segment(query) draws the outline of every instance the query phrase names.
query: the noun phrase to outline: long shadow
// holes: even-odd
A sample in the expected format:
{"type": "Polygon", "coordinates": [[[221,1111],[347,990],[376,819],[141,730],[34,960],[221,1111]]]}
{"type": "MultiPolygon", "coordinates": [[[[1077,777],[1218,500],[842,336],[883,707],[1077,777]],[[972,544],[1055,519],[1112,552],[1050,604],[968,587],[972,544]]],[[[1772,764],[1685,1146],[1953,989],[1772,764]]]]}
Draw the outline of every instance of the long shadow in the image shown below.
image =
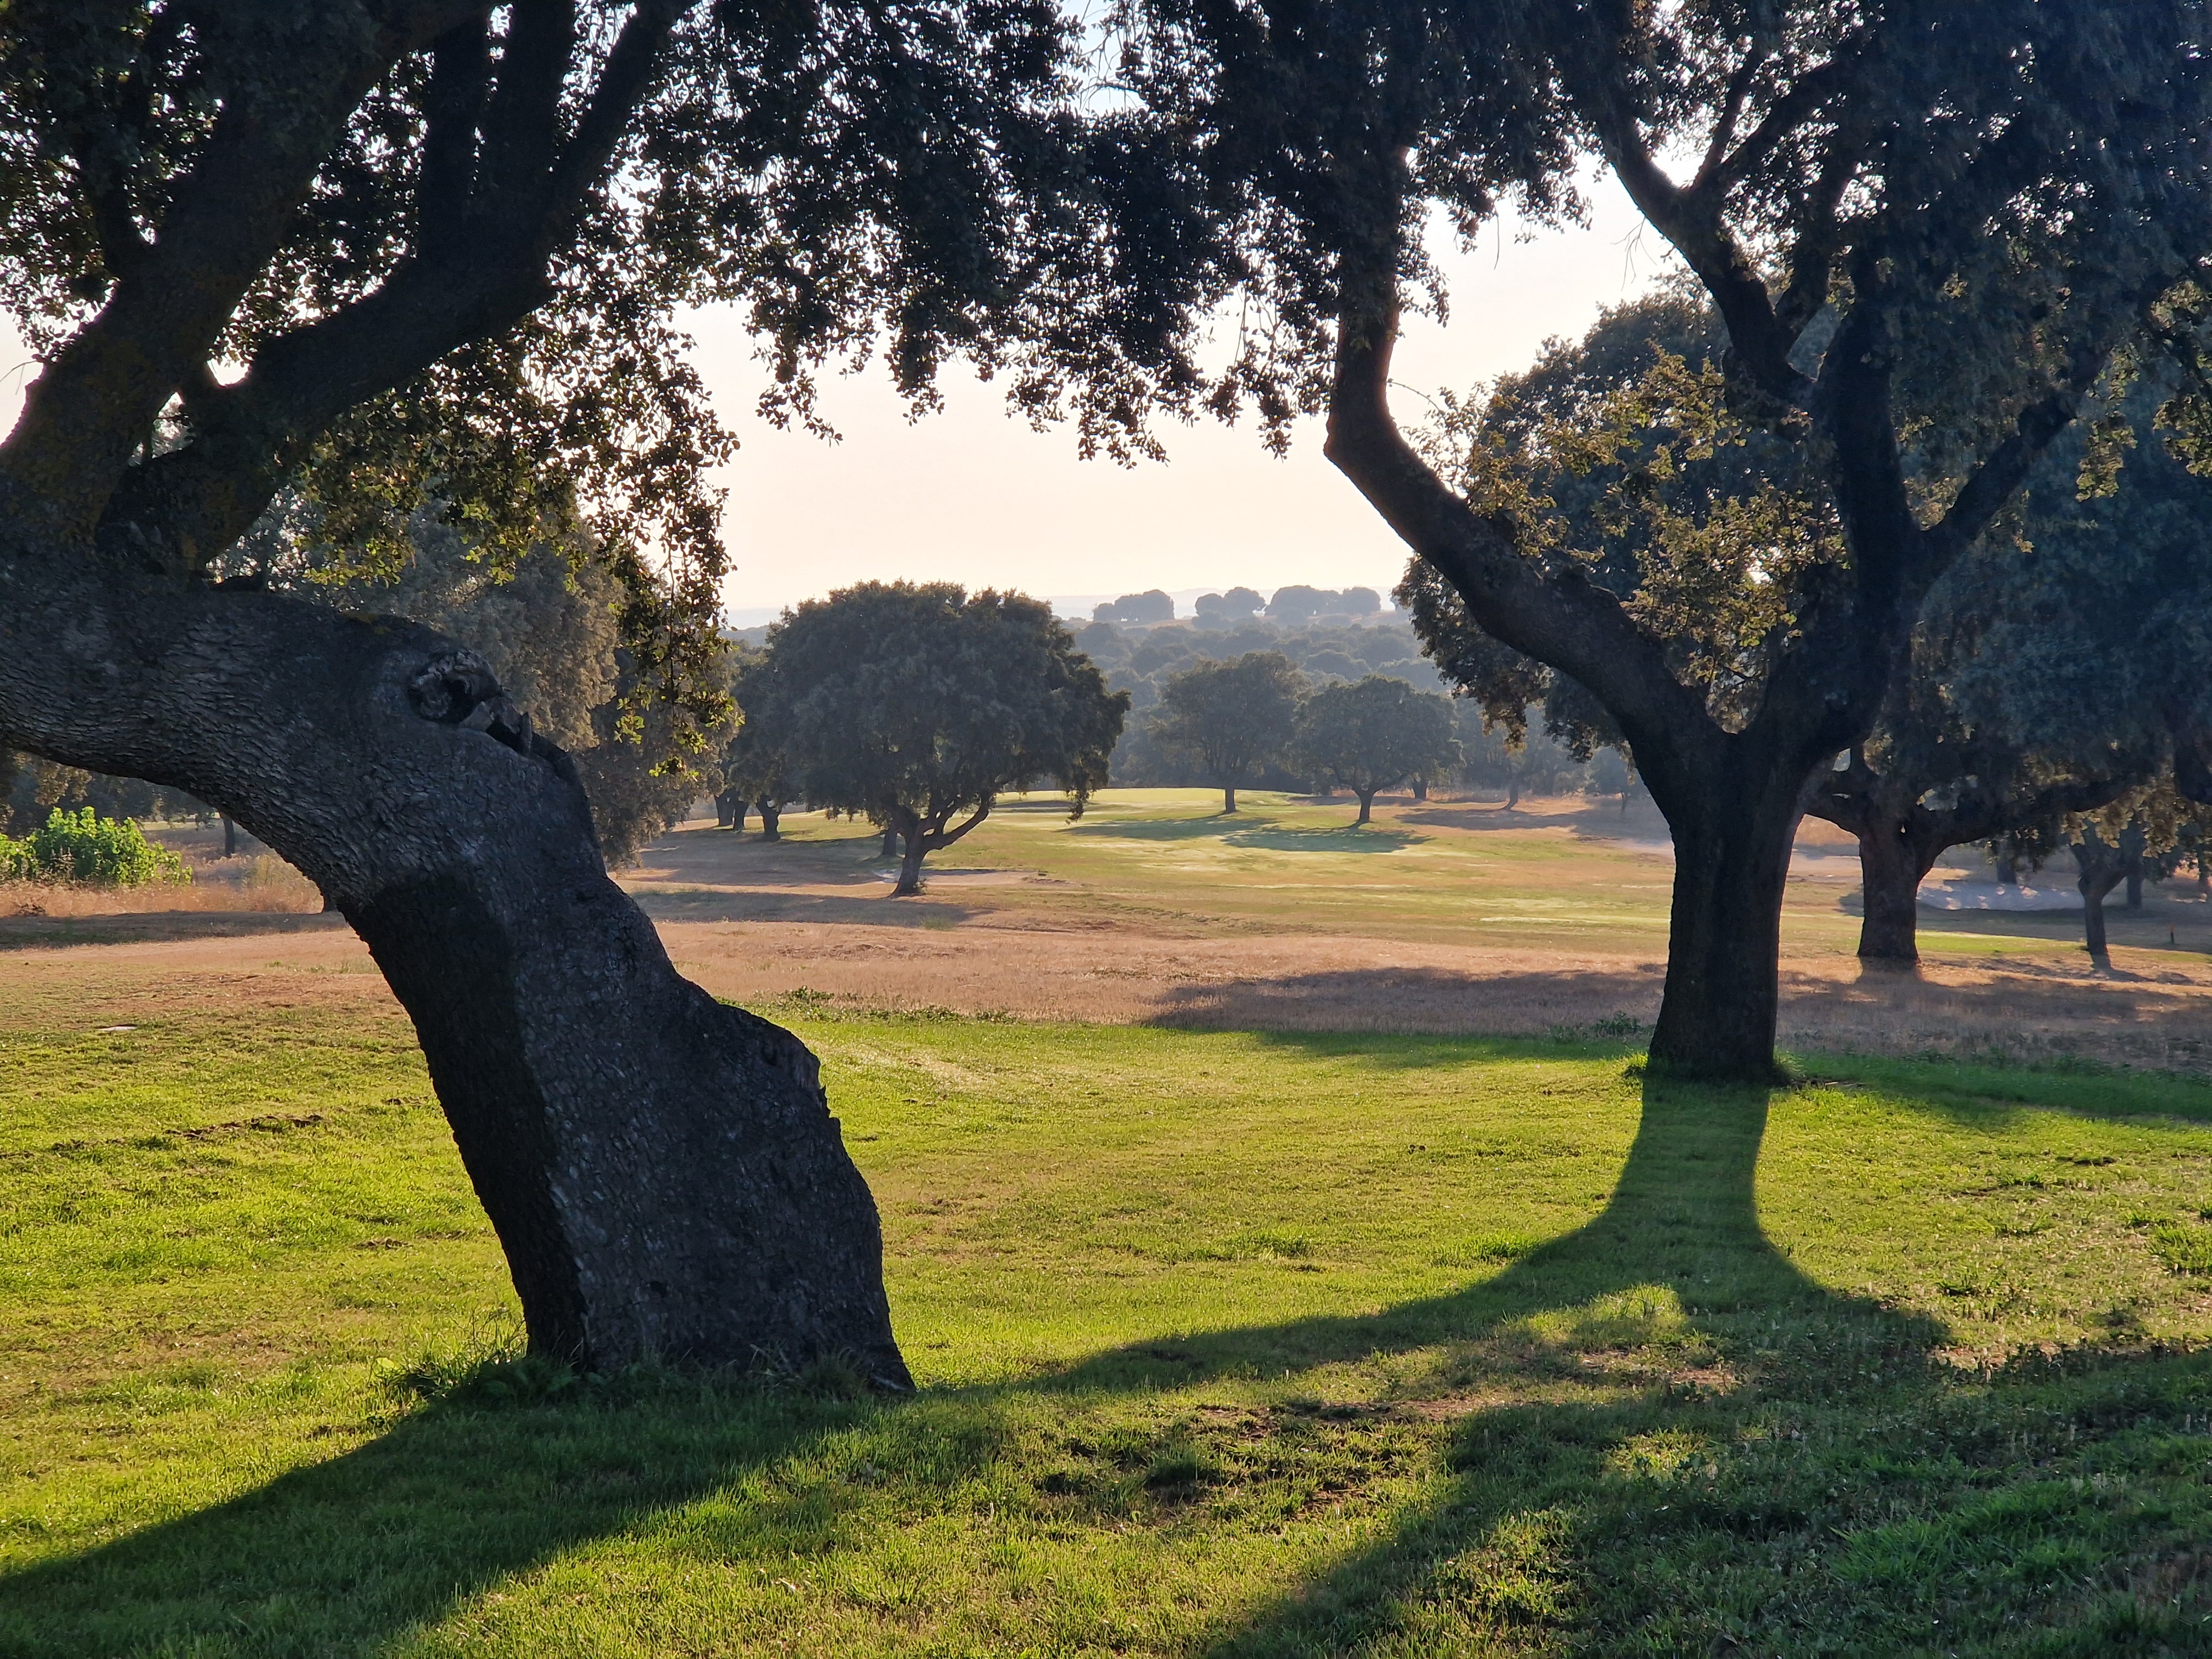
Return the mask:
{"type": "MultiPolygon", "coordinates": [[[[370,1652],[514,1575],[594,1539],[627,1532],[747,1474],[819,1461],[837,1430],[869,1424],[868,1471],[943,1485],[997,1455],[1004,1407],[1020,1394],[1141,1391],[1209,1376],[1258,1376],[1380,1354],[1436,1349],[1447,1389],[1457,1366],[1474,1388],[1499,1367],[1540,1374],[1595,1345],[1638,1349],[1670,1321],[1703,1334],[1728,1355],[1747,1352],[1751,1333],[1787,1325],[1826,1363],[1844,1348],[1864,1357],[1925,1349],[1937,1328],[1825,1289],[1802,1275],[1759,1231],[1753,1182],[1767,1104],[1763,1092],[1648,1085],[1639,1130],[1610,1201],[1596,1218],[1465,1289],[1360,1316],[1327,1316],[1133,1345],[1085,1359],[1041,1381],[996,1389],[928,1392],[904,1404],[812,1404],[788,1395],[672,1384],[648,1411],[592,1402],[487,1410],[448,1402],[422,1409],[359,1450],[287,1474],[248,1494],[92,1551],[0,1578],[0,1650],[27,1653],[108,1653],[152,1642],[198,1650],[370,1652]],[[1540,1315],[1567,1322],[1551,1346],[1528,1323],[1540,1315]]],[[[1471,1509],[1449,1523],[1406,1527],[1336,1571],[1333,1607],[1365,1606],[1432,1573],[1480,1517],[1471,1509]]],[[[1258,1653],[1334,1650],[1312,1645],[1311,1605],[1303,1600],[1267,1609],[1221,1634],[1230,1648],[1258,1653]]],[[[805,1499],[816,1508],[861,1502],[857,1488],[833,1485],[805,1499]]],[[[835,1523],[809,1509],[808,1526],[835,1523]]]]}
{"type": "Polygon", "coordinates": [[[945,928],[956,926],[982,913],[978,906],[952,902],[926,893],[927,903],[890,898],[888,884],[879,884],[861,897],[764,890],[650,891],[632,895],[640,908],[653,921],[670,922],[763,921],[945,928]]]}
{"type": "Polygon", "coordinates": [[[1458,1036],[1545,1031],[1555,1025],[1592,1022],[1621,1016],[1648,1023],[1656,1010],[1661,980],[1656,972],[1569,968],[1477,974],[1448,968],[1395,965],[1274,975],[1165,987],[1147,1023],[1173,1027],[1231,1030],[1272,1034],[1358,1033],[1345,1041],[1364,1042],[1376,1031],[1458,1036]]]}
{"type": "Polygon", "coordinates": [[[1211,839],[1237,847],[1297,852],[1316,851],[1382,852],[1393,850],[1421,839],[1413,832],[1380,823],[1358,827],[1347,821],[1340,824],[1304,827],[1284,826],[1225,814],[1214,814],[1203,818],[1084,823],[1070,826],[1067,834],[1084,836],[1161,842],[1211,839]]]}
{"type": "Polygon", "coordinates": [[[1943,1334],[1940,1325],[1830,1290],[1808,1279],[1765,1237],[1757,1216],[1753,1180],[1766,1116],[1766,1092],[1646,1083],[1638,1132],[1605,1210],[1583,1226],[1522,1254],[1502,1272],[1443,1296],[1401,1304],[1370,1316],[1322,1316],[1280,1324],[1224,1330],[1103,1353],[1060,1373],[1042,1386],[1061,1389],[1114,1388],[1157,1381],[1164,1364],[1182,1376],[1265,1376],[1375,1355],[1480,1341],[1535,1315],[1577,1309],[1627,1339],[1639,1324],[1684,1317],[1698,1328],[1725,1337],[1731,1320],[1784,1316],[1801,1326],[1854,1329],[1890,1348],[1925,1350],[1943,1334]],[[1644,1293],[1615,1308],[1590,1306],[1632,1291],[1644,1293]]]}

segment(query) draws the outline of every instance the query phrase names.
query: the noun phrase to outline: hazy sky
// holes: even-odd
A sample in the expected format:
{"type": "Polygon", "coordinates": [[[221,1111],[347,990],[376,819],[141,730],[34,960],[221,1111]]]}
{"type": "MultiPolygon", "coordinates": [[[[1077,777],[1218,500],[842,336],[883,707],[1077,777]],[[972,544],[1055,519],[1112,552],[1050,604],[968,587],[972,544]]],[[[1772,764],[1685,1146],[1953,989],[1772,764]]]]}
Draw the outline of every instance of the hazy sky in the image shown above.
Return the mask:
{"type": "MultiPolygon", "coordinates": [[[[744,447],[725,474],[733,570],[726,598],[740,622],[854,580],[902,577],[1018,588],[1044,597],[1109,595],[1151,588],[1367,585],[1387,593],[1405,565],[1404,548],[1320,453],[1320,422],[1304,422],[1286,460],[1271,459],[1251,423],[1167,428],[1169,461],[1129,467],[1079,460],[1070,433],[1036,433],[1005,412],[999,392],[958,371],[946,380],[945,410],[911,424],[884,377],[873,373],[825,387],[823,406],[842,443],[775,429],[755,416],[751,403],[764,379],[743,331],[724,313],[696,319],[701,367],[744,447]]],[[[1609,180],[1593,189],[1590,228],[1516,241],[1513,226],[1492,229],[1478,253],[1447,262],[1452,320],[1447,330],[1416,318],[1393,362],[1401,419],[1419,415],[1419,392],[1459,389],[1528,364],[1547,337],[1580,335],[1602,307],[1642,291],[1661,270],[1661,244],[1609,180]]]]}
{"type": "MultiPolygon", "coordinates": [[[[1287,460],[1272,459],[1250,424],[1165,428],[1169,462],[1130,467],[1079,460],[1068,431],[1036,432],[1005,413],[1000,393],[956,367],[945,379],[945,410],[912,423],[879,372],[827,384],[822,407],[842,442],[774,429],[753,412],[763,374],[732,315],[710,312],[693,319],[702,372],[744,447],[725,474],[733,570],[725,597],[736,621],[763,621],[781,606],[861,579],[903,577],[1017,588],[1048,598],[1110,596],[1132,590],[1365,585],[1386,592],[1403,570],[1403,548],[1321,455],[1319,422],[1302,424],[1287,460]]],[[[1580,334],[1600,309],[1646,288],[1661,270],[1662,246],[1608,179],[1590,188],[1590,227],[1517,240],[1513,225],[1492,228],[1479,252],[1445,262],[1453,308],[1448,330],[1415,318],[1395,361],[1401,419],[1419,416],[1421,392],[1458,389],[1528,364],[1547,336],[1580,334]]],[[[27,354],[0,330],[0,430],[12,425],[28,369],[27,354]]]]}

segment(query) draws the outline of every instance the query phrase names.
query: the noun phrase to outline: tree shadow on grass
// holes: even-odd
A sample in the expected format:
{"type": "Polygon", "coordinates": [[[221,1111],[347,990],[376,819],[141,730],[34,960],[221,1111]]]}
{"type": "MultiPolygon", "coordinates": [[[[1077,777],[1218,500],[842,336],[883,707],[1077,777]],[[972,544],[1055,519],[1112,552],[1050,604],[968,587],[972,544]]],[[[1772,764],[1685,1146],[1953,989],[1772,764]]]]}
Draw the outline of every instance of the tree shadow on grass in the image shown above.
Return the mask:
{"type": "Polygon", "coordinates": [[[1839,1387],[1928,1348],[1938,1328],[1826,1290],[1803,1277],[1759,1231],[1752,1186],[1767,1107],[1764,1092],[1647,1085],[1639,1130],[1610,1201],[1596,1218],[1550,1243],[1476,1242],[1474,1261],[1516,1256],[1504,1270],[1454,1292],[1362,1316],[1326,1316],[1126,1346],[1021,1385],[936,1392],[899,1404],[815,1402],[786,1393],[668,1382],[648,1405],[587,1401],[489,1410],[447,1401],[419,1410],[359,1450],[288,1474],[240,1498],[0,1580],[0,1649],[32,1655],[145,1651],[367,1653],[453,1612],[496,1583],[599,1539],[698,1528],[713,1555],[800,1547],[774,1531],[787,1523],[829,1547],[872,1481],[947,1488],[1000,1455],[1016,1395],[1141,1393],[1212,1377],[1261,1377],[1394,1354],[1419,1372],[1407,1386],[1426,1403],[1468,1395],[1455,1457],[1464,1468],[1443,1506],[1405,1520],[1298,1596],[1237,1618],[1218,1632],[1224,1653],[1330,1653],[1422,1602],[1470,1539],[1524,1510],[1559,1446],[1608,1446],[1654,1412],[1652,1376],[1612,1378],[1627,1406],[1492,1408],[1498,1382],[1589,1381],[1591,1355],[1669,1353],[1725,1390],[1746,1386],[1726,1372],[1763,1346],[1759,1365],[1839,1387]],[[720,1522],[744,1534],[734,1542],[682,1510],[754,1474],[780,1480],[800,1468],[812,1472],[785,1516],[720,1522]]]}

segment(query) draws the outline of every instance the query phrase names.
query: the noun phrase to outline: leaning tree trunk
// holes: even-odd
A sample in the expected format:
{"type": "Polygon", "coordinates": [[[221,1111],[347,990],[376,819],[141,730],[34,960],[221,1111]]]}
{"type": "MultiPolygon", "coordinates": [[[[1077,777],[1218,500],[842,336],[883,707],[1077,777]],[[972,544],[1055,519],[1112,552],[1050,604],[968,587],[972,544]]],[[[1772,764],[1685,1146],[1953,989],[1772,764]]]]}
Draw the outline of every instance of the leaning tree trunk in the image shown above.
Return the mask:
{"type": "Polygon", "coordinates": [[[1864,962],[1902,965],[1917,964],[1917,890],[1929,866],[1924,864],[1903,822],[1886,814],[1872,811],[1856,836],[1863,878],[1863,924],[1856,955],[1864,962]]]}
{"type": "Polygon", "coordinates": [[[1654,1066],[1672,1074],[1741,1079],[1774,1077],[1780,913],[1799,811],[1797,779],[1784,787],[1752,773],[1762,787],[1721,777],[1705,779],[1661,800],[1672,831],[1675,854],[1668,964],[1662,1003],[1649,1054],[1654,1066]]]}
{"type": "Polygon", "coordinates": [[[427,629],[398,619],[351,617],[282,596],[185,589],[19,557],[0,560],[0,730],[52,760],[179,787],[219,806],[313,879],[363,939],[413,1022],[463,1162],[507,1252],[533,1349],[604,1369],[655,1356],[710,1364],[791,1363],[842,1353],[890,1385],[908,1380],[890,1328],[877,1211],[830,1114],[814,1056],[788,1032],[711,997],[676,974],[652,925],[606,875],[574,765],[501,696],[483,661],[427,629]]]}

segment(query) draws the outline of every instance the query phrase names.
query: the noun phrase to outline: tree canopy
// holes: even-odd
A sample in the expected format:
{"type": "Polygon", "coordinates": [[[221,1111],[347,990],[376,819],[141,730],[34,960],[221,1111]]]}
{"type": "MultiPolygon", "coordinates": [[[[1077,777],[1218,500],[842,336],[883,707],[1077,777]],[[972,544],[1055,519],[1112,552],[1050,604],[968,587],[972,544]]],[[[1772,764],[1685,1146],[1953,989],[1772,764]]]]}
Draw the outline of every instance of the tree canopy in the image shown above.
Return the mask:
{"type": "Polygon", "coordinates": [[[2005,0],[1755,9],[1590,2],[1438,9],[1391,3],[1221,8],[1161,0],[1130,7],[1121,81],[1161,132],[1199,228],[1181,240],[1195,296],[1238,296],[1249,322],[1231,366],[1209,380],[1199,371],[1205,307],[1185,307],[1182,366],[1217,408],[1251,406],[1278,440],[1297,411],[1327,410],[1329,456],[1495,640],[1579,683],[1616,723],[1675,836],[1677,899],[1654,1060],[1677,1070],[1771,1076],[1780,896],[1800,789],[1814,769],[1869,731],[1929,586],[1994,520],[2051,439],[2094,404],[2116,355],[2140,342],[2212,248],[2212,98],[2199,5],[2157,0],[2117,15],[2102,0],[2005,0]],[[1689,360],[1618,399],[1598,427],[1454,421],[1409,437],[1390,413],[1391,355],[1403,311],[1437,301],[1424,238],[1437,225],[1467,236],[1514,195],[1537,217],[1572,212],[1573,161],[1599,155],[1716,313],[1727,344],[1707,368],[1689,360]],[[1660,450],[1723,461],[1784,452],[1821,486],[1815,517],[1784,524],[1755,474],[1656,517],[1629,511],[1594,543],[1545,479],[1626,463],[1634,478],[1656,478],[1660,450]],[[1723,608],[1727,627],[1685,658],[1677,640],[1701,592],[1733,585],[1739,602],[1723,608]],[[1621,587],[1622,554],[1660,581],[1621,587]],[[1728,550],[1772,543],[1747,565],[1728,550]]]}
{"type": "Polygon", "coordinates": [[[734,304],[771,357],[770,415],[815,424],[814,375],[878,352],[918,404],[952,353],[978,363],[1033,409],[1069,411],[1091,447],[1131,447],[1122,362],[1152,362],[1157,316],[1097,296],[1127,282],[1098,252],[1140,201],[1086,186],[1115,144],[1079,107],[1074,24],[1047,0],[851,0],[779,9],[695,0],[26,1],[0,15],[0,299],[41,362],[0,459],[0,732],[45,760],[179,787],[229,812],[314,880],[363,936],[412,1015],[471,1177],[507,1249],[535,1346],[594,1363],[848,1352],[896,1383],[876,1216],[797,1041],[689,986],[605,870],[575,762],[528,718],[482,654],[418,623],[341,616],[224,568],[232,548],[291,489],[334,570],[388,574],[406,561],[410,518],[428,501],[491,561],[517,562],[558,522],[586,528],[623,590],[617,619],[638,698],[687,716],[696,753],[726,708],[714,615],[726,559],[710,471],[728,450],[671,317],[697,301],[734,304]]]}
{"type": "Polygon", "coordinates": [[[1369,823],[1375,794],[1413,778],[1440,778],[1462,763],[1454,713],[1447,697],[1419,691],[1401,680],[1371,675],[1355,682],[1324,687],[1306,699],[1297,714],[1293,750],[1300,763],[1320,782],[1351,789],[1359,800],[1357,824],[1369,823]]]}
{"type": "Polygon", "coordinates": [[[905,843],[897,893],[918,892],[925,854],[953,844],[988,817],[1001,795],[1049,779],[1068,795],[1073,817],[1101,786],[1130,700],[1113,691],[1044,603],[1022,595],[985,591],[972,596],[954,584],[862,583],[796,607],[771,629],[757,676],[747,678],[745,714],[784,755],[807,799],[896,830],[905,843]]]}

